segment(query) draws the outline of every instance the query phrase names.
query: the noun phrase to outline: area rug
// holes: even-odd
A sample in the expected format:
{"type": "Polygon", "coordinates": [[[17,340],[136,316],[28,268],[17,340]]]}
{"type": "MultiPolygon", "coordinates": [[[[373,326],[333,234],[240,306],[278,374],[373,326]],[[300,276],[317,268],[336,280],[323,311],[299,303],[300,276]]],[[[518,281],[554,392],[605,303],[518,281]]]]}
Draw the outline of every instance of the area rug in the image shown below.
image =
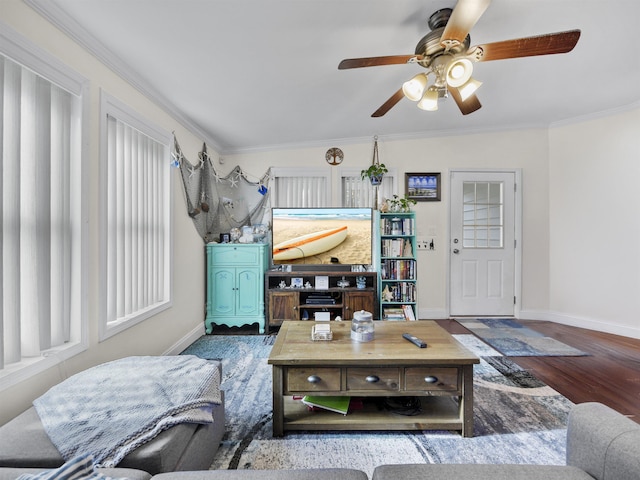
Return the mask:
{"type": "Polygon", "coordinates": [[[589,354],[546,336],[523,325],[527,321],[519,321],[509,318],[479,318],[477,319],[457,319],[456,321],[487,343],[506,356],[512,357],[523,356],[583,356],[589,354]]]}
{"type": "Polygon", "coordinates": [[[362,470],[371,476],[376,465],[394,463],[501,463],[565,464],[566,425],[568,413],[573,403],[526,372],[472,334],[453,336],[481,358],[481,363],[474,366],[474,408],[475,436],[463,439],[458,432],[440,431],[369,432],[290,432],[280,438],[272,437],[272,383],[271,368],[267,361],[275,337],[262,335],[219,335],[204,336],[182,353],[222,360],[223,375],[222,387],[225,392],[226,433],[210,469],[269,469],[342,467],[362,470]]]}

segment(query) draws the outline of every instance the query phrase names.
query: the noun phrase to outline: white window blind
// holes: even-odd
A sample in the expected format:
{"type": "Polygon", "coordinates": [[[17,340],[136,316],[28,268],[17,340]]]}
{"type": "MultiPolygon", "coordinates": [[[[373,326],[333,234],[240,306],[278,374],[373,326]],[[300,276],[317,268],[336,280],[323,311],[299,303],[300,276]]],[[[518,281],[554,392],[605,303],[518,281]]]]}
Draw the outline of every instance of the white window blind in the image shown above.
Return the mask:
{"type": "Polygon", "coordinates": [[[395,172],[391,170],[383,177],[382,183],[378,187],[376,199],[376,190],[371,184],[370,180],[361,178],[360,170],[356,171],[351,169],[343,169],[340,171],[341,191],[341,203],[343,207],[351,207],[378,208],[379,204],[387,198],[392,198],[397,189],[396,184],[395,172]]]}
{"type": "Polygon", "coordinates": [[[104,103],[106,127],[105,152],[102,178],[104,195],[105,221],[103,231],[106,247],[104,251],[105,271],[103,305],[102,339],[110,336],[168,307],[170,303],[170,237],[170,200],[171,196],[169,162],[169,137],[155,138],[124,121],[121,117],[132,118],[130,113],[119,110],[112,98],[104,103]]]}
{"type": "MultiPolygon", "coordinates": [[[[0,174],[0,248],[2,260],[0,270],[0,330],[2,334],[0,345],[0,377],[8,376],[39,362],[45,362],[45,357],[54,358],[55,354],[79,344],[82,339],[82,280],[81,147],[81,95],[71,92],[34,72],[35,67],[27,68],[0,54],[0,102],[3,106],[0,121],[0,148],[2,159],[0,174]]],[[[18,49],[7,38],[0,38],[0,46],[8,45],[14,55],[20,56],[18,49]]],[[[33,62],[33,55],[25,54],[33,62]]]]}
{"type": "Polygon", "coordinates": [[[296,168],[272,168],[271,171],[274,181],[274,191],[272,194],[272,205],[275,207],[325,207],[330,205],[330,176],[328,170],[320,170],[296,168]]]}

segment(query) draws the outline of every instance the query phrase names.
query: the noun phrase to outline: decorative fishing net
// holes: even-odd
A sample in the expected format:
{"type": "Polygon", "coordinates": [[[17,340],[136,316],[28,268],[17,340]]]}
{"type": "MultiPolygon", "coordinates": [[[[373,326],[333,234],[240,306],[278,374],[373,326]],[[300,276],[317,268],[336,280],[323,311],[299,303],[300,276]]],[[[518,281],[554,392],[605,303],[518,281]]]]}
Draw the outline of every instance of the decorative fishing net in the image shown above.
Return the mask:
{"type": "Polygon", "coordinates": [[[249,180],[248,176],[238,165],[227,176],[222,177],[215,171],[211,157],[207,153],[205,143],[199,155],[199,162],[195,164],[190,163],[183,154],[174,135],[174,147],[172,165],[180,169],[186,200],[188,214],[193,220],[196,230],[205,243],[219,241],[221,233],[229,233],[236,228],[240,229],[245,226],[268,225],[270,208],[270,192],[268,186],[270,178],[269,171],[255,181],[249,180]]]}

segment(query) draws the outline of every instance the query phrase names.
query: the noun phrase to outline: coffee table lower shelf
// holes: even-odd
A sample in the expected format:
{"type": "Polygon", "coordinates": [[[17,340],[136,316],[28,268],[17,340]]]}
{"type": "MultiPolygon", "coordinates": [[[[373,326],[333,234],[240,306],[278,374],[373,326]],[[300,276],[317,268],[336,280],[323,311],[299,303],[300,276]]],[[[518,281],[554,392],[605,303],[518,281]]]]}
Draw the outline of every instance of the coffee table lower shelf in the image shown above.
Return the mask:
{"type": "Polygon", "coordinates": [[[315,430],[368,431],[378,430],[382,431],[399,430],[451,430],[463,432],[464,426],[459,404],[455,397],[439,396],[420,397],[422,405],[421,413],[411,416],[403,415],[382,409],[373,397],[363,398],[363,408],[351,411],[346,415],[330,411],[316,410],[311,411],[300,401],[288,396],[284,398],[284,412],[283,431],[315,430]]]}

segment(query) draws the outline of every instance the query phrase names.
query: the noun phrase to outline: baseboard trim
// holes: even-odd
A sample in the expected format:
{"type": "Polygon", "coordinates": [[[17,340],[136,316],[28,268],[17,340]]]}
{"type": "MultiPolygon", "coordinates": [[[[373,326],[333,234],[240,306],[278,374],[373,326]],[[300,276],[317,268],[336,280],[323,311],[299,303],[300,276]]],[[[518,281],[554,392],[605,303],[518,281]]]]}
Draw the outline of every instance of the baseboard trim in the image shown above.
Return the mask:
{"type": "Polygon", "coordinates": [[[204,322],[202,322],[190,332],[189,332],[175,343],[168,348],[162,355],[178,355],[199,338],[205,334],[204,326],[204,322]]]}
{"type": "Polygon", "coordinates": [[[520,315],[517,317],[524,320],[543,320],[570,326],[608,333],[636,339],[640,339],[640,329],[631,327],[607,323],[601,320],[591,318],[574,316],[557,312],[526,310],[521,310],[520,315]]]}

